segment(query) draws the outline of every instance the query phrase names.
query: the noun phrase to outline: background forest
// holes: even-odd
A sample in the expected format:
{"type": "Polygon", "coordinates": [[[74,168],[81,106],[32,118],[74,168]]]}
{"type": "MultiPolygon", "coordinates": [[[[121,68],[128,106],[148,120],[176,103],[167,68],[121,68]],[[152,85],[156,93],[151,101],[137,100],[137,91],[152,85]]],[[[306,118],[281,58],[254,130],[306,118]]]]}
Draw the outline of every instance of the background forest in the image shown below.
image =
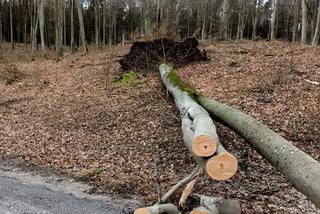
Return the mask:
{"type": "Polygon", "coordinates": [[[86,51],[86,44],[96,44],[97,46],[117,44],[117,43],[136,40],[142,37],[150,38],[164,36],[179,39],[194,36],[202,39],[217,40],[233,40],[250,39],[254,40],[265,39],[280,39],[288,41],[299,41],[316,45],[319,40],[320,0],[200,0],[196,1],[186,0],[80,0],[0,0],[0,42],[11,42],[13,49],[15,43],[32,43],[33,54],[37,43],[42,41],[42,48],[45,53],[46,47],[54,47],[61,55],[64,46],[71,46],[74,52],[74,47],[83,44],[86,51]]]}

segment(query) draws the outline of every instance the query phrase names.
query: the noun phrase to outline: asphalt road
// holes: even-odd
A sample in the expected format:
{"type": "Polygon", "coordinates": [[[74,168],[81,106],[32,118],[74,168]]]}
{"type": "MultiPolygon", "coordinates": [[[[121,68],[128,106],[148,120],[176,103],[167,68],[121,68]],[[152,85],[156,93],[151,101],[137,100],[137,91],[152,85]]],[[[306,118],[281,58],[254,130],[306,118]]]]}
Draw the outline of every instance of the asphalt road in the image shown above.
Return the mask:
{"type": "Polygon", "coordinates": [[[142,204],[138,201],[133,199],[117,199],[105,196],[87,194],[83,192],[90,187],[79,183],[67,181],[62,181],[54,177],[48,176],[44,177],[37,175],[32,175],[1,168],[0,166],[0,214],[103,214],[131,213],[132,209],[142,204]]]}

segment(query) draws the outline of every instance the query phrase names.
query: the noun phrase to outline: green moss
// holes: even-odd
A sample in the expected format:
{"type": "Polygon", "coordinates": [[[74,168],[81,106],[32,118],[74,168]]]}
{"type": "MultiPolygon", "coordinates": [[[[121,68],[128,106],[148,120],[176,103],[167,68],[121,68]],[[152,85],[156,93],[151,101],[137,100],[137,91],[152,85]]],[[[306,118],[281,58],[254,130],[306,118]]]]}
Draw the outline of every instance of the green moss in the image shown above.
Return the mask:
{"type": "Polygon", "coordinates": [[[105,171],[103,168],[99,167],[96,167],[92,168],[84,170],[77,175],[76,176],[76,180],[81,181],[88,181],[92,179],[105,171]]]}
{"type": "Polygon", "coordinates": [[[124,74],[119,77],[116,81],[118,83],[124,85],[137,85],[139,83],[137,74],[132,71],[129,72],[124,74]]]}
{"type": "Polygon", "coordinates": [[[176,86],[182,91],[186,92],[191,98],[196,99],[196,98],[198,95],[197,91],[188,84],[181,80],[179,76],[177,74],[171,66],[170,69],[168,76],[168,79],[176,86]]]}

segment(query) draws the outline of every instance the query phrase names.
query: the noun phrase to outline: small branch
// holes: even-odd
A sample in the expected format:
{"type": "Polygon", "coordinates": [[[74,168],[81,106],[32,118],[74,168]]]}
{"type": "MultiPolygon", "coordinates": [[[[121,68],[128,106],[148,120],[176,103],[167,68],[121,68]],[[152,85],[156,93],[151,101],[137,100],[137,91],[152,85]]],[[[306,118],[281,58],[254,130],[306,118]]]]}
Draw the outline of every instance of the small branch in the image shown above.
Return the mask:
{"type": "MultiPolygon", "coordinates": [[[[191,174],[190,174],[186,177],[180,181],[167,192],[161,199],[160,203],[166,203],[171,196],[183,186],[188,183],[192,180],[197,176],[198,176],[199,172],[201,169],[200,165],[197,165],[195,169],[193,170],[191,174]]],[[[159,205],[159,202],[158,203],[159,205]]]]}
{"type": "Polygon", "coordinates": [[[156,153],[154,157],[154,168],[155,170],[156,184],[157,198],[159,204],[161,201],[161,194],[160,179],[158,171],[158,161],[159,149],[159,145],[156,145],[156,153]]]}

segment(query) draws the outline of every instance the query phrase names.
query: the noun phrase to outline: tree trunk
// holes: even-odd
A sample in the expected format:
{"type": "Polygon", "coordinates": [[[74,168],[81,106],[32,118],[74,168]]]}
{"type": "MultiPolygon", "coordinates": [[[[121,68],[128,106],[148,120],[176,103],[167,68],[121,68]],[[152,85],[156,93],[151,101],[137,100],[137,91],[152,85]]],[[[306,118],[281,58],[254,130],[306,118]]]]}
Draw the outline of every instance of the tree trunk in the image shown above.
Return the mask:
{"type": "Polygon", "coordinates": [[[161,214],[165,213],[170,214],[179,214],[179,211],[175,205],[171,204],[157,204],[155,205],[150,207],[144,208],[140,208],[136,210],[135,210],[134,214],[161,214]]]}
{"type": "Polygon", "coordinates": [[[253,8],[254,6],[253,13],[254,13],[253,18],[253,23],[252,21],[253,27],[252,36],[252,40],[255,40],[257,35],[257,30],[258,18],[259,10],[260,0],[258,1],[258,5],[257,6],[257,1],[255,0],[253,0],[253,8]]]}
{"type": "Polygon", "coordinates": [[[206,32],[206,20],[207,12],[208,0],[205,0],[203,11],[204,12],[203,15],[204,13],[203,18],[202,32],[201,36],[202,40],[204,40],[206,35],[205,36],[206,32]]]}
{"type": "Polygon", "coordinates": [[[150,8],[150,0],[144,0],[144,31],[145,35],[146,35],[150,36],[151,32],[151,25],[150,8]]]}
{"type": "Polygon", "coordinates": [[[99,46],[99,30],[100,32],[99,27],[99,0],[95,0],[94,2],[94,6],[95,20],[95,43],[98,48],[99,46]]]}
{"type": "Polygon", "coordinates": [[[77,9],[78,13],[79,22],[80,30],[80,35],[83,47],[85,53],[89,52],[88,51],[85,35],[84,25],[82,13],[82,9],[81,0],[75,0],[76,2],[77,9]]]}
{"type": "Polygon", "coordinates": [[[160,8],[160,0],[157,0],[157,6],[156,19],[157,23],[156,21],[157,25],[157,27],[160,27],[160,20],[161,22],[160,17],[161,17],[160,14],[161,13],[160,8]]]}
{"type": "Polygon", "coordinates": [[[229,18],[229,0],[223,0],[222,15],[222,38],[224,39],[228,39],[228,34],[229,18]]]}
{"type": "Polygon", "coordinates": [[[301,42],[302,44],[306,44],[307,40],[307,14],[307,10],[305,0],[303,0],[301,1],[302,13],[302,27],[301,38],[301,42]]]}
{"type": "Polygon", "coordinates": [[[70,42],[71,54],[74,54],[74,0],[70,0],[70,42]]]}
{"type": "Polygon", "coordinates": [[[2,28],[2,1],[0,0],[0,48],[1,46],[2,41],[3,43],[2,31],[3,33],[2,28]]]}
{"type": "Polygon", "coordinates": [[[193,99],[193,90],[183,82],[180,79],[175,73],[172,68],[164,64],[159,67],[161,77],[167,89],[174,97],[177,108],[179,109],[182,120],[182,124],[183,138],[185,145],[194,158],[197,163],[204,168],[205,168],[209,176],[214,179],[221,180],[225,180],[231,177],[236,173],[238,165],[234,156],[224,150],[219,141],[214,124],[208,113],[193,99]],[[211,157],[216,151],[216,155],[209,159],[203,157],[211,157]]]}
{"type": "Polygon", "coordinates": [[[275,24],[277,12],[278,4],[278,0],[274,0],[273,7],[272,15],[271,20],[271,30],[270,39],[273,40],[275,39],[275,24]]]}
{"type": "Polygon", "coordinates": [[[319,4],[317,18],[315,31],[312,43],[313,46],[317,45],[319,40],[319,33],[320,29],[319,31],[320,25],[320,1],[319,4]]]}
{"type": "Polygon", "coordinates": [[[44,0],[40,0],[39,3],[38,10],[39,24],[41,40],[41,44],[43,53],[43,55],[46,59],[46,48],[45,44],[44,29],[44,0]]]}
{"type": "MultiPolygon", "coordinates": [[[[112,23],[113,21],[113,35],[114,33],[113,40],[113,41],[116,45],[117,41],[117,13],[116,9],[117,11],[116,5],[115,8],[113,12],[113,16],[112,21],[113,19],[112,23]]],[[[115,4],[117,4],[116,2],[115,4]]]]}
{"type": "Polygon", "coordinates": [[[106,44],[106,8],[107,0],[103,0],[103,40],[102,38],[103,46],[107,45],[106,44]]]}
{"type": "Polygon", "coordinates": [[[243,25],[245,13],[245,9],[244,5],[246,3],[242,0],[240,0],[240,6],[238,18],[238,24],[237,29],[236,42],[238,42],[240,38],[241,40],[241,35],[243,35],[243,25]]]}
{"type": "Polygon", "coordinates": [[[12,9],[12,0],[9,0],[9,5],[10,21],[10,35],[11,45],[12,49],[14,49],[14,45],[13,34],[13,24],[12,9]]]}
{"type": "Polygon", "coordinates": [[[258,121],[250,116],[228,106],[202,96],[197,97],[198,102],[210,112],[219,120],[236,132],[241,136],[255,149],[286,177],[293,186],[304,194],[320,209],[320,163],[315,160],[307,154],[302,151],[258,121]]]}
{"type": "Polygon", "coordinates": [[[63,44],[65,48],[67,45],[67,35],[66,20],[66,2],[63,0],[62,6],[63,8],[63,44]]]}
{"type": "Polygon", "coordinates": [[[113,36],[113,21],[112,16],[113,18],[112,11],[112,1],[113,0],[109,1],[109,9],[108,13],[109,17],[109,33],[107,34],[109,34],[108,38],[109,36],[108,40],[108,44],[110,47],[113,43],[112,34],[113,36]]]}
{"type": "Polygon", "coordinates": [[[296,40],[297,31],[299,19],[300,15],[299,16],[300,11],[300,7],[301,3],[298,1],[302,1],[300,0],[296,0],[295,5],[294,20],[293,27],[292,38],[292,42],[295,42],[296,40]]]}
{"type": "Polygon", "coordinates": [[[63,56],[63,46],[62,48],[63,40],[63,7],[63,0],[56,0],[55,3],[55,14],[56,18],[55,29],[55,41],[56,51],[59,57],[63,56]]]}
{"type": "Polygon", "coordinates": [[[31,26],[33,26],[33,28],[31,30],[31,47],[32,51],[31,52],[31,56],[32,60],[34,59],[36,46],[37,40],[37,36],[38,26],[39,18],[37,14],[37,0],[34,0],[34,5],[33,16],[32,20],[33,22],[31,26]]]}
{"type": "Polygon", "coordinates": [[[206,213],[211,214],[224,214],[222,213],[231,214],[241,214],[241,209],[240,204],[238,200],[226,199],[220,197],[204,196],[200,196],[200,204],[201,206],[194,209],[189,213],[192,214],[202,214],[206,213]]]}

